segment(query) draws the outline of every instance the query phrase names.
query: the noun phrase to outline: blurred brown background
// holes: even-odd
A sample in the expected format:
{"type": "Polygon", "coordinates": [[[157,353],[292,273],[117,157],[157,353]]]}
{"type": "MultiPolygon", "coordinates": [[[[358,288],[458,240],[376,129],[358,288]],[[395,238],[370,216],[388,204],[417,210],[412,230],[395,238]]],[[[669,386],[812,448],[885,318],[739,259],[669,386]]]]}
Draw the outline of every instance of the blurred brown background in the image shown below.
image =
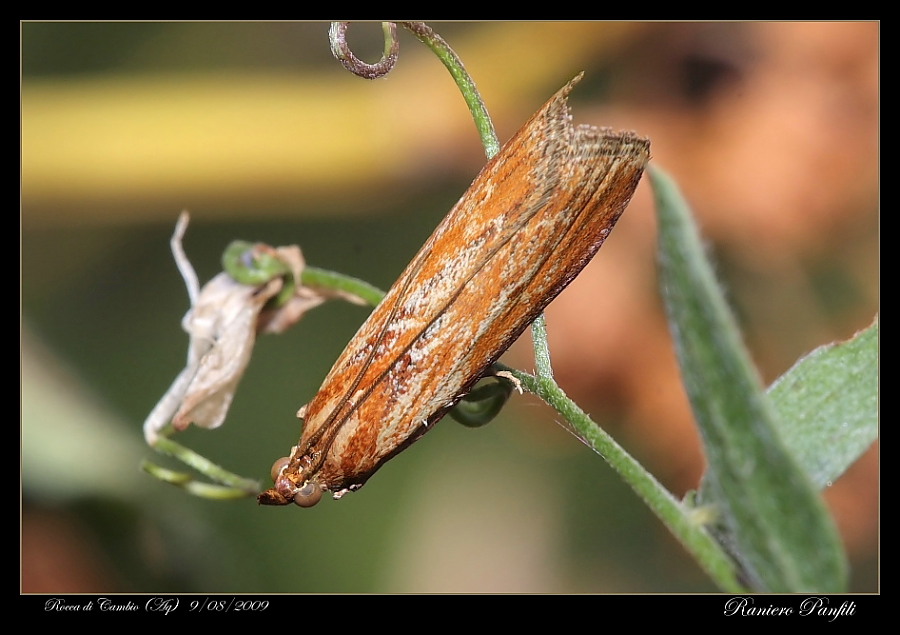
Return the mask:
{"type": "MultiPolygon", "coordinates": [[[[27,592],[670,592],[715,590],[700,570],[603,461],[554,424],[554,414],[531,397],[515,397],[497,421],[469,431],[448,420],[388,465],[360,493],[310,509],[259,509],[252,500],[229,503],[199,501],[138,471],[140,458],[155,456],[143,445],[140,424],[183,365],[188,340],[179,325],[188,301],[167,245],[180,209],[193,213],[185,247],[203,281],[216,274],[224,245],[235,238],[301,246],[310,264],[358,276],[386,289],[485,162],[471,119],[443,65],[402,28],[399,63],[389,77],[371,83],[349,75],[329,54],[326,23],[38,23],[22,23],[22,589],[27,592]]],[[[653,159],[677,179],[692,205],[761,375],[769,383],[815,346],[851,335],[871,322],[879,306],[878,173],[879,24],[875,23],[491,23],[434,24],[466,63],[504,141],[553,93],[582,69],[586,77],[571,98],[576,122],[633,129],[652,138],[653,159]]],[[[600,255],[547,312],[556,376],[565,390],[679,496],[696,485],[704,467],[698,438],[684,397],[656,285],[654,217],[646,181],[600,255]]],[[[285,336],[262,338],[226,425],[216,432],[188,431],[183,442],[241,474],[266,479],[270,464],[298,439],[295,410],[310,397],[366,313],[361,307],[333,303],[316,310],[285,336]]],[[[826,493],[851,556],[853,592],[878,589],[878,467],[875,447],[826,493]]],[[[351,25],[349,40],[360,57],[374,61],[382,49],[378,24],[351,25]]],[[[503,361],[531,370],[530,342],[520,340],[503,361]]]]}

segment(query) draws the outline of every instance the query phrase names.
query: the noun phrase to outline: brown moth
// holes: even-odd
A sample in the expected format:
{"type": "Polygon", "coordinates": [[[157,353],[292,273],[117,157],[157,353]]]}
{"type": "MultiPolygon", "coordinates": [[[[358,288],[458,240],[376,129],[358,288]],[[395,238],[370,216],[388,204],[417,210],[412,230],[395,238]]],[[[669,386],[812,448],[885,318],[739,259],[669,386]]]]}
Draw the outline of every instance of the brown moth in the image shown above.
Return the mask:
{"type": "Polygon", "coordinates": [[[572,126],[567,98],[581,74],[552,97],[487,164],[418,253],[341,354],[316,396],[297,413],[306,421],[298,444],[273,466],[274,487],[258,495],[260,504],[312,506],[327,489],[337,498],[362,486],[382,465],[432,428],[473,386],[507,348],[588,263],[605,240],[634,193],[649,158],[649,140],[630,133],[584,125],[572,126]]]}

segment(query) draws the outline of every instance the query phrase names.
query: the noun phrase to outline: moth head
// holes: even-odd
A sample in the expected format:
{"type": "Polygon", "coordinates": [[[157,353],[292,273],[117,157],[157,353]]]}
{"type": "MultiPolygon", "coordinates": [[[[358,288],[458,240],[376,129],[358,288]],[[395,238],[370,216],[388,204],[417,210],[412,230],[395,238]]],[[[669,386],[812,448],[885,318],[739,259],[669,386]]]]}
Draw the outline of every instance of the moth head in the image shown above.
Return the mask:
{"type": "Polygon", "coordinates": [[[271,473],[274,484],[274,489],[281,504],[287,504],[291,502],[301,507],[311,507],[318,503],[322,496],[324,489],[319,483],[311,479],[297,483],[301,478],[297,472],[292,472],[288,470],[291,461],[290,457],[282,457],[273,464],[271,473]]]}

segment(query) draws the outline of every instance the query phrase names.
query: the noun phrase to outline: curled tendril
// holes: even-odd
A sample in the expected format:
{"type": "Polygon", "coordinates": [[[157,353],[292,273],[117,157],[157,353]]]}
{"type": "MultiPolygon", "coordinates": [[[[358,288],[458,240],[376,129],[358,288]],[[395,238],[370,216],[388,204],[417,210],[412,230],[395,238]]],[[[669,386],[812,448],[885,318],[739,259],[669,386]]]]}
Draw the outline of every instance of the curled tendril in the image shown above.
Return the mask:
{"type": "Polygon", "coordinates": [[[461,399],[449,413],[453,419],[467,427],[480,427],[488,423],[497,416],[511,395],[516,385],[504,376],[494,375],[479,384],[461,399]]]}
{"type": "Polygon", "coordinates": [[[374,64],[367,64],[355,56],[348,46],[346,39],[346,34],[349,24],[345,22],[332,22],[329,32],[329,37],[333,54],[346,69],[358,76],[368,79],[376,79],[384,76],[392,70],[397,60],[399,48],[396,24],[392,22],[382,22],[385,41],[383,54],[381,60],[374,64]]]}
{"type": "MultiPolygon", "coordinates": [[[[487,156],[490,160],[501,148],[493,125],[484,103],[472,79],[458,56],[443,38],[423,22],[400,22],[399,24],[411,33],[421,42],[431,49],[448,70],[462,93],[472,115],[487,156]]],[[[329,37],[333,54],[345,68],[358,76],[369,79],[376,79],[384,76],[392,70],[397,60],[399,48],[395,22],[382,22],[385,40],[383,57],[378,63],[370,65],[359,60],[350,50],[346,40],[347,22],[332,22],[329,32],[329,37]]]]}
{"type": "Polygon", "coordinates": [[[226,249],[222,257],[223,270],[231,276],[236,282],[253,286],[263,285],[277,277],[285,277],[285,284],[275,299],[275,306],[282,306],[295,294],[297,282],[294,278],[290,264],[279,258],[278,251],[264,244],[255,244],[243,241],[233,241],[226,249]]]}

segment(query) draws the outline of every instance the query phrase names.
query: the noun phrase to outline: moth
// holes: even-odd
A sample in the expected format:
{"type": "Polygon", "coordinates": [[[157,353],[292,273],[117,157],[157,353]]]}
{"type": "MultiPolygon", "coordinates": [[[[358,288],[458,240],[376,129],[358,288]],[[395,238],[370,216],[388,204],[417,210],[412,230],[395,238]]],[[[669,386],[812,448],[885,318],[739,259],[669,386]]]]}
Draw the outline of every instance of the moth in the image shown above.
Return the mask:
{"type": "Polygon", "coordinates": [[[312,506],[329,490],[336,499],[361,487],[383,464],[426,434],[473,386],[508,347],[591,260],[630,201],[649,158],[649,140],[636,134],[572,123],[567,97],[580,79],[580,74],[555,94],[487,164],[416,255],[337,360],[315,397],[297,413],[305,421],[299,443],[272,467],[274,486],[257,496],[260,504],[312,506]]]}

